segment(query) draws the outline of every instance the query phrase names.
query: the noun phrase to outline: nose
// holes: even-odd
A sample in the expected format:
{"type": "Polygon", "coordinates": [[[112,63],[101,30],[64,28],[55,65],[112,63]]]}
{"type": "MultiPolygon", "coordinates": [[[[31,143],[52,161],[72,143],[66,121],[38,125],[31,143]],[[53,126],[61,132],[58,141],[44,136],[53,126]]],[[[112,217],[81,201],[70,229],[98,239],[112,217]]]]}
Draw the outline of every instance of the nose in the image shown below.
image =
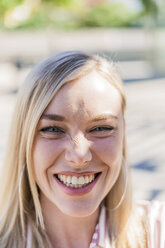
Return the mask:
{"type": "Polygon", "coordinates": [[[81,169],[87,166],[88,162],[90,162],[92,158],[92,154],[90,150],[90,144],[88,140],[86,139],[82,133],[78,133],[74,138],[71,138],[71,142],[69,143],[67,148],[65,152],[65,158],[69,163],[70,165],[76,169],[81,169]]]}

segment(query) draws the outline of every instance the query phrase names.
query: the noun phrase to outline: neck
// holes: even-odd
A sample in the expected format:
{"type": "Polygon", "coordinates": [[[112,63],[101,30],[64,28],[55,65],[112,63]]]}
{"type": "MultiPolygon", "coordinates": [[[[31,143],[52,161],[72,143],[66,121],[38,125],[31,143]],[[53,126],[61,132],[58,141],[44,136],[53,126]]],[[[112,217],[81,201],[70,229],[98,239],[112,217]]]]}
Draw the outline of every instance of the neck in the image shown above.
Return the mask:
{"type": "Polygon", "coordinates": [[[96,225],[98,220],[99,210],[98,208],[95,212],[88,216],[82,217],[74,217],[66,214],[60,211],[60,209],[56,207],[53,203],[46,201],[46,205],[43,198],[41,201],[41,206],[42,208],[44,221],[47,233],[48,236],[53,246],[53,248],[61,248],[65,247],[70,248],[70,247],[75,248],[79,247],[84,248],[89,248],[95,228],[96,225]]]}

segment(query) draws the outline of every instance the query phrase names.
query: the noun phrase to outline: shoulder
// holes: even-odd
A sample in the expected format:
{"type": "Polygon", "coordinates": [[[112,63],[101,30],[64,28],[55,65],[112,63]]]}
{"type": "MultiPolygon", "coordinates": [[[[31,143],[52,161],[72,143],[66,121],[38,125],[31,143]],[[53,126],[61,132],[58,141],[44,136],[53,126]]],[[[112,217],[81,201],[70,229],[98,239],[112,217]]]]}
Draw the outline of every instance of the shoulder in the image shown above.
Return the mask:
{"type": "Polygon", "coordinates": [[[150,246],[148,247],[155,248],[159,248],[157,247],[164,248],[165,246],[165,234],[164,236],[165,230],[165,202],[163,201],[150,201],[152,202],[146,201],[139,201],[136,203],[138,211],[142,217],[143,217],[147,220],[148,226],[148,234],[150,242],[150,246]]]}

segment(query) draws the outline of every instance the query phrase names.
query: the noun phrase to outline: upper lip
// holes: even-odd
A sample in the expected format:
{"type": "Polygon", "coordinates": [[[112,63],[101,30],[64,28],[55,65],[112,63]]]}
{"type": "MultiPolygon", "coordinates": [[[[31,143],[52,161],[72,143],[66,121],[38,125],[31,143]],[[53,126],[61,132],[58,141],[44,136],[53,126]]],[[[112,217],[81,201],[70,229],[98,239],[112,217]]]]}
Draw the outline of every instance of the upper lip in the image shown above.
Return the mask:
{"type": "Polygon", "coordinates": [[[97,174],[102,172],[100,171],[91,171],[77,172],[66,171],[62,171],[60,172],[54,173],[54,175],[60,174],[62,175],[66,175],[70,176],[68,175],[73,176],[81,176],[92,175],[97,174]]]}

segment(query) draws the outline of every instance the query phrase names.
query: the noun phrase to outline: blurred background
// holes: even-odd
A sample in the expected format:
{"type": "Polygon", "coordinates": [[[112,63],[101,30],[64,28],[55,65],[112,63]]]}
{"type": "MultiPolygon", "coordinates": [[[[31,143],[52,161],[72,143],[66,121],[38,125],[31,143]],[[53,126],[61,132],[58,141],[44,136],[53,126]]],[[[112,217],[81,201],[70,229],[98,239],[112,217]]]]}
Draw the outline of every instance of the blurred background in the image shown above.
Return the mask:
{"type": "Polygon", "coordinates": [[[91,53],[99,54],[111,60],[113,60],[119,73],[123,80],[127,99],[127,110],[126,114],[127,132],[128,158],[131,169],[134,194],[134,199],[145,199],[150,200],[154,199],[165,200],[165,28],[165,0],[159,0],[51,0],[0,0],[0,167],[2,165],[9,129],[12,113],[16,99],[18,88],[33,65],[45,57],[57,52],[68,50],[82,50],[91,53]]]}

